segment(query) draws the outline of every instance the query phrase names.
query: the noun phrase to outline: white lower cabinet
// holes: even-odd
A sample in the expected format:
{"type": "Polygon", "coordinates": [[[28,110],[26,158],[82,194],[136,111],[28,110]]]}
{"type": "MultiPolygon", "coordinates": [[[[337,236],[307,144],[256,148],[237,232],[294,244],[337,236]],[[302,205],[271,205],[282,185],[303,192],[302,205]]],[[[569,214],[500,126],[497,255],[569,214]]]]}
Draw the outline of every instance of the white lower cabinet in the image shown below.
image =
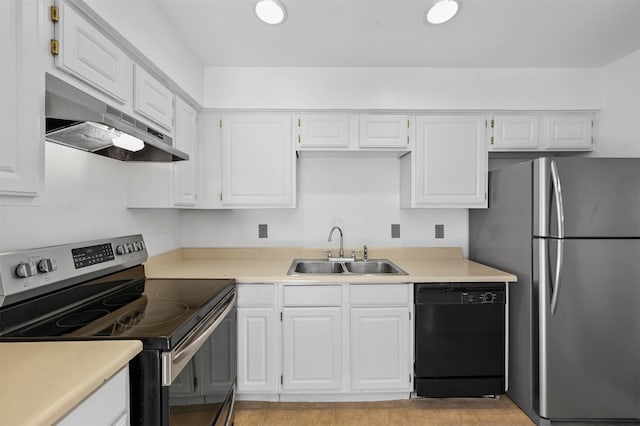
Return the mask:
{"type": "Polygon", "coordinates": [[[238,399],[287,400],[349,400],[384,399],[408,397],[412,390],[413,338],[411,317],[413,308],[412,285],[408,283],[379,284],[318,283],[283,283],[279,284],[238,284],[238,399]]]}
{"type": "Polygon", "coordinates": [[[283,344],[283,377],[282,388],[283,392],[316,392],[337,391],[342,388],[342,346],[341,321],[342,311],[340,307],[303,307],[299,308],[283,308],[282,332],[283,344]]]}
{"type": "Polygon", "coordinates": [[[278,339],[276,331],[280,324],[276,319],[275,296],[275,284],[238,284],[237,289],[238,304],[237,315],[238,328],[237,335],[238,342],[237,381],[237,390],[239,395],[264,395],[267,400],[269,396],[277,395],[278,390],[277,345],[278,339]]]}
{"type": "Polygon", "coordinates": [[[409,317],[410,313],[408,307],[393,307],[387,308],[373,307],[351,308],[351,333],[350,337],[351,355],[351,388],[357,390],[391,390],[410,391],[412,379],[410,371],[410,336],[409,317]]]}
{"type": "Polygon", "coordinates": [[[277,393],[276,367],[276,316],[274,307],[260,308],[248,308],[238,307],[238,393],[277,393]]]}
{"type": "Polygon", "coordinates": [[[130,424],[129,387],[129,371],[128,366],[126,366],[104,383],[95,391],[57,423],[57,425],[64,426],[83,426],[87,425],[106,426],[125,426],[130,424]]]}

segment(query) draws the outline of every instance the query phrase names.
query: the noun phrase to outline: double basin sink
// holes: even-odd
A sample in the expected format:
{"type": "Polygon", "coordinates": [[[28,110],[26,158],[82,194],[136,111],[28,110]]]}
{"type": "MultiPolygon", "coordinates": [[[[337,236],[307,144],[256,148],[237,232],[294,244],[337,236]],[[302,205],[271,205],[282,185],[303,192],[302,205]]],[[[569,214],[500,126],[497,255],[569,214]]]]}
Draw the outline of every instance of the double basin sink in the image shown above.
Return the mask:
{"type": "Polygon", "coordinates": [[[311,274],[356,274],[360,275],[369,274],[400,275],[409,275],[392,262],[386,259],[379,259],[348,261],[331,261],[324,259],[294,259],[287,273],[288,275],[311,274]]]}

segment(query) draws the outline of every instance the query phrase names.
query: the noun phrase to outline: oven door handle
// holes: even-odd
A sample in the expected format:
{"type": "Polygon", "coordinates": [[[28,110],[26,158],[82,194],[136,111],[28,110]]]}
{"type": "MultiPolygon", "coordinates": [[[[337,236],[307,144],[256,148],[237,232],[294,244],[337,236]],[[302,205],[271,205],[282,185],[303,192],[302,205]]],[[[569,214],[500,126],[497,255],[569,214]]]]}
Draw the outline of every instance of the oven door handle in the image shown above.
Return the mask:
{"type": "Polygon", "coordinates": [[[191,359],[213,333],[224,319],[235,306],[236,302],[236,295],[234,291],[232,298],[227,299],[223,312],[219,313],[221,308],[217,309],[213,312],[205,319],[203,324],[187,336],[187,338],[172,351],[162,353],[162,386],[170,386],[191,359]]]}

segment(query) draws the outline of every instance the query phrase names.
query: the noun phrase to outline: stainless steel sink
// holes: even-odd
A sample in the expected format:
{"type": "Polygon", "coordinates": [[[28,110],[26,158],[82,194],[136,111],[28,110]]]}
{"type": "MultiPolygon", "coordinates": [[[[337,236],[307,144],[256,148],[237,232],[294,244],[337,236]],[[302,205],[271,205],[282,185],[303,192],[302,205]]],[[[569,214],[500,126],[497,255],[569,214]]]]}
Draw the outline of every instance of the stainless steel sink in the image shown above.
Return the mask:
{"type": "Polygon", "coordinates": [[[338,262],[340,261],[329,261],[325,259],[294,259],[287,273],[288,275],[309,274],[339,274],[351,275],[379,274],[406,275],[408,274],[392,262],[386,259],[378,259],[338,262]]]}

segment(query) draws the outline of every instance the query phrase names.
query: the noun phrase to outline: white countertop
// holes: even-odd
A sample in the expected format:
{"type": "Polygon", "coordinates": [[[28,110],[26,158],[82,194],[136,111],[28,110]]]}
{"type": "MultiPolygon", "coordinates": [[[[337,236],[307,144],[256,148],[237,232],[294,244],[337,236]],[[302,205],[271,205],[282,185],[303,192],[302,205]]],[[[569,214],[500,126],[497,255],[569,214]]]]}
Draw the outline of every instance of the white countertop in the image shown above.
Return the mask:
{"type": "Polygon", "coordinates": [[[463,258],[461,248],[407,248],[369,249],[369,259],[387,258],[408,273],[407,275],[380,274],[376,275],[312,274],[286,275],[292,260],[298,258],[320,258],[321,253],[320,249],[299,248],[184,248],[150,258],[145,264],[146,274],[148,278],[235,278],[238,283],[309,282],[382,282],[386,283],[403,282],[517,282],[516,276],[463,258]]]}
{"type": "Polygon", "coordinates": [[[142,342],[135,340],[116,340],[112,341],[34,342],[12,342],[0,343],[0,424],[13,426],[24,425],[42,425],[55,423],[120,370],[137,354],[142,350],[142,342]]]}

